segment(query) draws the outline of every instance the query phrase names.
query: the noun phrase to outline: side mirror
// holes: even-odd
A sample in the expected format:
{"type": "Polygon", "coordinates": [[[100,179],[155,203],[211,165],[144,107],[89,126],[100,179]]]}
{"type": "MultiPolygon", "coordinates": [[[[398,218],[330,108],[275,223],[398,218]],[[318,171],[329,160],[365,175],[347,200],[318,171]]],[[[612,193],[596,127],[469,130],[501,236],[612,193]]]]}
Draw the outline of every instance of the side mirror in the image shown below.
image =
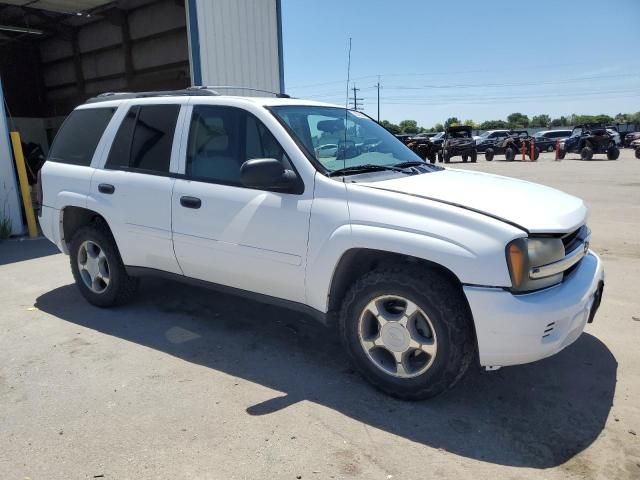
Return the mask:
{"type": "Polygon", "coordinates": [[[295,187],[297,177],[293,171],[289,170],[285,170],[281,162],[273,158],[263,158],[261,159],[253,159],[245,161],[240,168],[240,180],[243,185],[250,188],[269,189],[283,191],[289,191],[295,187]]]}

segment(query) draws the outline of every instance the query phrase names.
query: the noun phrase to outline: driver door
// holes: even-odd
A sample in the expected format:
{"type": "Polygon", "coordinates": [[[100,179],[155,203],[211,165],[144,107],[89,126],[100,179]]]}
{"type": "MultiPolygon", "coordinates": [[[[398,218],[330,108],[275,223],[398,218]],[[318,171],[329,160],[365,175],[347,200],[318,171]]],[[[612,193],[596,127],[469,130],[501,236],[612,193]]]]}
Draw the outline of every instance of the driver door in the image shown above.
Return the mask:
{"type": "Polygon", "coordinates": [[[304,278],[310,211],[314,187],[307,184],[301,194],[245,188],[240,181],[240,167],[244,161],[254,158],[277,158],[285,168],[293,169],[288,156],[263,123],[252,114],[242,108],[213,105],[194,105],[188,115],[182,150],[181,172],[184,176],[176,180],[172,201],[172,224],[174,248],[178,262],[185,275],[193,278],[298,302],[304,302],[304,278]]]}

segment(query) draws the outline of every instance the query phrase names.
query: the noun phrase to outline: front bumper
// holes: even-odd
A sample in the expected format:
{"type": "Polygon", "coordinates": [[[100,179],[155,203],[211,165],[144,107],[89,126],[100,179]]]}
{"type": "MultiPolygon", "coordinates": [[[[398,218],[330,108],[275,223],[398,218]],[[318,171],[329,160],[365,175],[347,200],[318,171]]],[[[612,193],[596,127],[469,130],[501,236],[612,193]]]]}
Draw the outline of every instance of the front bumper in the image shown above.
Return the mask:
{"type": "Polygon", "coordinates": [[[474,318],[481,366],[503,366],[527,363],[553,355],[572,343],[580,336],[589,318],[599,286],[604,282],[604,271],[599,257],[590,250],[576,268],[561,284],[544,290],[527,294],[517,295],[503,289],[465,286],[464,291],[474,318]]]}

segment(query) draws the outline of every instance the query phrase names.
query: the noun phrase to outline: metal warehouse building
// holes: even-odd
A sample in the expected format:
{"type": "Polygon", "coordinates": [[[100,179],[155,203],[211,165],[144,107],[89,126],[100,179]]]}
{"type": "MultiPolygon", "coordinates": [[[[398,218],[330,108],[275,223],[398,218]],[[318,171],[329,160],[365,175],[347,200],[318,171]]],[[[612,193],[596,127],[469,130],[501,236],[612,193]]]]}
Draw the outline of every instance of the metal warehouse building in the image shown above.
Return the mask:
{"type": "MultiPolygon", "coordinates": [[[[67,114],[77,105],[98,94],[111,91],[137,91],[179,89],[194,85],[244,86],[276,92],[284,92],[280,0],[11,0],[0,3],[0,215],[10,219],[14,235],[24,233],[24,224],[18,185],[8,131],[19,131],[25,156],[46,155],[56,132],[67,114]]],[[[221,93],[247,95],[247,91],[224,89],[221,93]]],[[[27,171],[31,165],[27,158],[27,171]]]]}

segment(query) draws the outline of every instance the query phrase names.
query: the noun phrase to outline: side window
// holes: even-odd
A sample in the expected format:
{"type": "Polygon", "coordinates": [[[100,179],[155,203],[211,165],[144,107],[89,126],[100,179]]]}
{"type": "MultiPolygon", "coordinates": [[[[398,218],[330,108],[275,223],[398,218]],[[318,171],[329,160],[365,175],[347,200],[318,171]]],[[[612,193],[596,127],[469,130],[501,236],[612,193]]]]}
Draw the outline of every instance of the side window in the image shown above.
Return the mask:
{"type": "Polygon", "coordinates": [[[189,130],[186,164],[186,176],[194,178],[224,184],[240,186],[240,169],[245,160],[257,158],[275,158],[283,163],[284,168],[291,168],[291,164],[285,152],[266,127],[251,114],[239,108],[220,106],[201,106],[194,107],[189,130]]]}
{"type": "Polygon", "coordinates": [[[96,147],[116,109],[112,108],[92,108],[90,109],[82,109],[73,111],[67,118],[57,135],[49,153],[48,160],[50,161],[89,167],[96,147]]]}
{"type": "Polygon", "coordinates": [[[156,172],[165,173],[169,171],[172,144],[180,105],[146,105],[131,107],[120,126],[115,138],[106,163],[106,168],[121,168],[137,170],[144,172],[156,172]]]}

